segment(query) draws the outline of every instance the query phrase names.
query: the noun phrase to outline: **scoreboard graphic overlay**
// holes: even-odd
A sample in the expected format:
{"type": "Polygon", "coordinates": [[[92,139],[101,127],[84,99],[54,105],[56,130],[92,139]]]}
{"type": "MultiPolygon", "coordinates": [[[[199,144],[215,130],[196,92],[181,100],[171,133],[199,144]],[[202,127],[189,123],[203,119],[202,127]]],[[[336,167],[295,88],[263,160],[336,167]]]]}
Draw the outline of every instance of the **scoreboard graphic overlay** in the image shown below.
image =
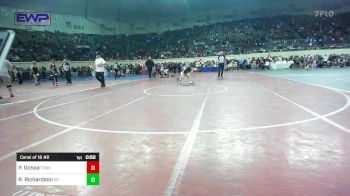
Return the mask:
{"type": "Polygon", "coordinates": [[[16,170],[16,184],[19,185],[99,185],[100,181],[99,174],[99,153],[27,153],[17,153],[16,170]]]}

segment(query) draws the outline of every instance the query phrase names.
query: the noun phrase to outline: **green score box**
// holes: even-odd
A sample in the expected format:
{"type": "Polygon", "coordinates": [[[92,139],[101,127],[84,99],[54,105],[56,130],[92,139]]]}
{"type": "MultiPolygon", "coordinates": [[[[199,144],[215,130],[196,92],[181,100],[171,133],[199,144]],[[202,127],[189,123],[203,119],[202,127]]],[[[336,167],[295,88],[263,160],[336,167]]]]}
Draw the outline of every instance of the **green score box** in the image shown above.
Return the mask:
{"type": "Polygon", "coordinates": [[[99,185],[99,174],[87,174],[87,185],[99,185]]]}

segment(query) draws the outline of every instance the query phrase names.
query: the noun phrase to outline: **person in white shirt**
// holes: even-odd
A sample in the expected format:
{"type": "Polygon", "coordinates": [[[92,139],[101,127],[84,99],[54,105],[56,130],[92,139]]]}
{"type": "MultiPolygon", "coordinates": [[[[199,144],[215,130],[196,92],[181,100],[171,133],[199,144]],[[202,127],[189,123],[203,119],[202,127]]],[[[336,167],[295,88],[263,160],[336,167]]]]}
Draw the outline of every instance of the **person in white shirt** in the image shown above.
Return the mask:
{"type": "Polygon", "coordinates": [[[224,52],[221,52],[218,57],[218,67],[219,65],[218,74],[218,78],[221,78],[219,77],[223,78],[223,73],[226,62],[226,58],[224,54],[224,52]]]}
{"type": "Polygon", "coordinates": [[[105,83],[104,74],[105,69],[104,66],[106,62],[105,61],[100,55],[96,55],[95,64],[95,76],[97,80],[101,83],[101,87],[105,87],[105,83]]]}
{"type": "MultiPolygon", "coordinates": [[[[9,92],[11,97],[14,97],[12,90],[11,78],[8,72],[13,68],[13,65],[7,60],[5,60],[3,65],[4,66],[0,67],[0,84],[4,83],[6,86],[9,92]]],[[[0,98],[1,99],[2,99],[1,95],[0,98]]]]}
{"type": "Polygon", "coordinates": [[[64,73],[65,73],[66,81],[67,81],[66,84],[70,84],[70,85],[72,84],[71,73],[71,67],[69,63],[68,63],[66,59],[63,60],[63,65],[62,65],[64,73]]]}
{"type": "Polygon", "coordinates": [[[203,65],[203,62],[201,58],[200,60],[196,61],[195,68],[196,66],[196,70],[197,72],[201,70],[203,65]]]}

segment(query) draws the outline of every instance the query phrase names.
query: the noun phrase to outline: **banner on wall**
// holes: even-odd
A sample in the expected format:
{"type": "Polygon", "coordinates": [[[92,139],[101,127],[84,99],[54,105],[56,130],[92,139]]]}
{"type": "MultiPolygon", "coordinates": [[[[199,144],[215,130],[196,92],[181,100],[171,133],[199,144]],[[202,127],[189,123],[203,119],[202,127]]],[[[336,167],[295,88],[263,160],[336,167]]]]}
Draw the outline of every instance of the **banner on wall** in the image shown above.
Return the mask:
{"type": "Polygon", "coordinates": [[[15,11],[14,16],[15,25],[34,26],[50,26],[51,24],[51,13],[49,12],[16,12],[15,11]]]}

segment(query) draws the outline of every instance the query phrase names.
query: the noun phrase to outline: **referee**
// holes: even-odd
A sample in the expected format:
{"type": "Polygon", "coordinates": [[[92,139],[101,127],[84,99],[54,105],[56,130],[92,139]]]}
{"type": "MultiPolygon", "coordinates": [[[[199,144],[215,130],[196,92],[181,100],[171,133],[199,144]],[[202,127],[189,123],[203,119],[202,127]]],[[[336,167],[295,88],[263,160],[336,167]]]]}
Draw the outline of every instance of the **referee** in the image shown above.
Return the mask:
{"type": "Polygon", "coordinates": [[[70,84],[70,85],[72,84],[71,73],[71,67],[69,63],[68,63],[66,59],[64,59],[63,62],[63,69],[65,74],[66,80],[67,81],[66,84],[70,84]]]}
{"type": "Polygon", "coordinates": [[[152,69],[153,69],[155,65],[153,60],[152,59],[150,55],[148,59],[145,63],[148,73],[150,79],[152,76],[152,69]]]}
{"type": "Polygon", "coordinates": [[[100,55],[96,55],[95,64],[95,76],[97,80],[101,83],[101,88],[105,87],[105,83],[104,74],[105,69],[104,66],[106,62],[105,61],[100,55]]]}
{"type": "Polygon", "coordinates": [[[218,63],[219,67],[218,72],[218,78],[223,78],[223,73],[226,62],[226,58],[224,54],[224,52],[221,52],[218,57],[218,63]]]}

